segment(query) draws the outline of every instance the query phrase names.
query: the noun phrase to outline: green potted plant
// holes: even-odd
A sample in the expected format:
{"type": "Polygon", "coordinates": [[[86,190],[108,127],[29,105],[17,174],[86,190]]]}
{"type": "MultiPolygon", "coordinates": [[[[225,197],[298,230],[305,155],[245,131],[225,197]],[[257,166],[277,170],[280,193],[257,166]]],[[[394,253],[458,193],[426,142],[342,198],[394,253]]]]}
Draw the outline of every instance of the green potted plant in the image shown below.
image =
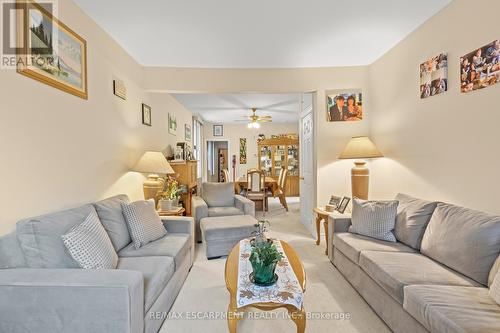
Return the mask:
{"type": "Polygon", "coordinates": [[[266,225],[270,225],[268,221],[262,220],[255,225],[257,228],[255,239],[251,243],[252,248],[249,260],[254,271],[250,275],[250,280],[257,285],[268,286],[274,284],[277,280],[277,276],[275,273],[276,266],[279,261],[284,258],[283,254],[277,250],[276,246],[273,241],[266,238],[264,233],[266,230],[266,225]]]}
{"type": "Polygon", "coordinates": [[[178,181],[171,177],[167,177],[166,181],[165,181],[163,189],[159,194],[159,203],[161,211],[170,211],[174,210],[174,208],[178,206],[179,199],[180,195],[180,191],[178,181]]]}

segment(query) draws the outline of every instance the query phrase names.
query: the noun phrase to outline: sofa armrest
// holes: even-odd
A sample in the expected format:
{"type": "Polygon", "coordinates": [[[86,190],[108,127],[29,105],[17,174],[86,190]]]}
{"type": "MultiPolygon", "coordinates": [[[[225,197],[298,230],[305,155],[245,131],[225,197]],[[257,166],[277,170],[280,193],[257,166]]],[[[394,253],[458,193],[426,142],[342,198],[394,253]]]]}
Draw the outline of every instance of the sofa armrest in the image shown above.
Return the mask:
{"type": "Polygon", "coordinates": [[[202,218],[208,217],[208,206],[207,204],[201,197],[197,196],[193,196],[192,199],[192,205],[191,209],[193,218],[194,218],[195,224],[195,240],[201,242],[202,237],[201,232],[200,222],[202,218]]]}
{"type": "Polygon", "coordinates": [[[240,195],[235,195],[235,207],[243,211],[245,215],[250,215],[255,217],[255,204],[253,201],[246,198],[240,195]]]}
{"type": "Polygon", "coordinates": [[[136,271],[116,270],[53,269],[39,269],[22,268],[0,270],[0,332],[70,332],[76,333],[93,332],[113,332],[142,333],[144,329],[144,300],[143,277],[141,273],[136,271]]]}
{"type": "Polygon", "coordinates": [[[351,219],[350,215],[343,214],[341,215],[330,215],[328,219],[328,236],[329,244],[327,244],[328,248],[328,256],[333,264],[333,254],[334,252],[333,245],[334,233],[348,232],[349,228],[351,224],[351,219]]]}
{"type": "Polygon", "coordinates": [[[170,216],[166,217],[160,217],[163,223],[167,232],[174,233],[180,233],[189,234],[190,236],[191,257],[191,261],[190,265],[194,264],[195,248],[195,222],[193,217],[181,216],[170,216]]]}

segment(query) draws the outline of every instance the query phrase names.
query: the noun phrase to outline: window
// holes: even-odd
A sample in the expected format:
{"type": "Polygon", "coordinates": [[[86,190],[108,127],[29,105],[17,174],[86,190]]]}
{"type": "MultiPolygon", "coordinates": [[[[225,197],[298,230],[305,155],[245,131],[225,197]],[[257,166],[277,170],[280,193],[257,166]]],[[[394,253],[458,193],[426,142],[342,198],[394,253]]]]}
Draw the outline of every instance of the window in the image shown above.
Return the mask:
{"type": "Polygon", "coordinates": [[[202,130],[203,126],[201,122],[198,118],[194,117],[193,118],[193,126],[192,124],[193,132],[193,150],[194,156],[198,163],[197,164],[197,179],[202,178],[202,163],[203,159],[202,130]]]}

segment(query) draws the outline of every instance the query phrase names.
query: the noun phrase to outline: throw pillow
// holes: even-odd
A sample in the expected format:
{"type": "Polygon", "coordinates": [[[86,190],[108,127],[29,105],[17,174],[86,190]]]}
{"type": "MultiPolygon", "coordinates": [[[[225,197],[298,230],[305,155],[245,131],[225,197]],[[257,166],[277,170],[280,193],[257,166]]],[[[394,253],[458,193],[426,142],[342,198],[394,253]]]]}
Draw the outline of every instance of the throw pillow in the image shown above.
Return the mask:
{"type": "Polygon", "coordinates": [[[150,200],[146,201],[137,201],[129,204],[125,203],[122,203],[122,207],[123,213],[128,225],[132,240],[136,249],[162,237],[167,233],[161,220],[155,209],[155,204],[154,200],[150,200]]]}
{"type": "Polygon", "coordinates": [[[489,292],[490,296],[495,300],[496,304],[497,302],[500,306],[500,270],[496,275],[491,286],[490,287],[489,292]]]}
{"type": "Polygon", "coordinates": [[[61,236],[64,244],[75,261],[84,269],[115,269],[118,262],[118,257],[116,253],[109,237],[101,223],[95,211],[92,211],[82,223],[71,228],[69,232],[61,236]]]}
{"type": "Polygon", "coordinates": [[[394,229],[397,212],[398,201],[368,201],[355,198],[353,199],[352,224],[349,229],[349,232],[359,234],[370,237],[386,241],[395,242],[397,241],[392,231],[394,229]]]}

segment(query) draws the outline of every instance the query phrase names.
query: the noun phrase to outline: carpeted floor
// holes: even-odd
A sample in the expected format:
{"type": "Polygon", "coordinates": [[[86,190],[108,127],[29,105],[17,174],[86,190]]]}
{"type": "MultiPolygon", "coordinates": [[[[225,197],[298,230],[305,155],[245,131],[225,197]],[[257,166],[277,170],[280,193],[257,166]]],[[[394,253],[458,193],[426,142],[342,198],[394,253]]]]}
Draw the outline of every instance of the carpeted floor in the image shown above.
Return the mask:
{"type": "MultiPolygon", "coordinates": [[[[323,237],[320,246],[315,246],[315,241],[299,221],[299,202],[291,197],[288,214],[275,200],[270,200],[270,210],[265,217],[271,224],[269,236],[287,241],[296,251],[302,260],[306,271],[307,284],[304,299],[305,309],[316,318],[307,320],[306,332],[390,332],[386,325],[380,320],[367,304],[334,267],[324,253],[325,245],[323,237]],[[321,313],[326,317],[335,317],[334,313],[350,315],[350,319],[324,319],[318,318],[321,313]]],[[[162,333],[188,333],[192,332],[217,333],[228,332],[227,323],[223,316],[227,309],[229,295],[225,287],[224,276],[225,259],[206,260],[204,244],[197,244],[195,263],[171,310],[171,317],[166,320],[161,330],[162,333]]],[[[238,327],[238,333],[253,332],[297,332],[293,322],[278,311],[272,318],[256,309],[252,317],[241,320],[238,327]]]]}

